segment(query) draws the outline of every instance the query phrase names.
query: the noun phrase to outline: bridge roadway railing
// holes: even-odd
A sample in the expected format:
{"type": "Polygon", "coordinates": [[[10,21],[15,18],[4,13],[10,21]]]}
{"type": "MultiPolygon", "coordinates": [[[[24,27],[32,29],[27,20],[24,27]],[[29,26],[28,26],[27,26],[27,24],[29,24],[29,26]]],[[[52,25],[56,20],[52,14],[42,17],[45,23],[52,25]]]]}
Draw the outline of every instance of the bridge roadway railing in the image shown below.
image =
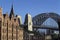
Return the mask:
{"type": "Polygon", "coordinates": [[[46,29],[57,30],[58,32],[59,29],[55,27],[51,27],[43,25],[44,26],[34,25],[33,24],[33,28],[40,29],[46,29]]]}
{"type": "MultiPolygon", "coordinates": [[[[59,28],[53,27],[51,27],[43,25],[42,26],[36,25],[31,26],[33,27],[34,30],[34,28],[39,29],[46,29],[57,30],[58,32],[59,28]]],[[[29,25],[21,24],[23,25],[20,25],[21,27],[25,27],[29,25]]]]}

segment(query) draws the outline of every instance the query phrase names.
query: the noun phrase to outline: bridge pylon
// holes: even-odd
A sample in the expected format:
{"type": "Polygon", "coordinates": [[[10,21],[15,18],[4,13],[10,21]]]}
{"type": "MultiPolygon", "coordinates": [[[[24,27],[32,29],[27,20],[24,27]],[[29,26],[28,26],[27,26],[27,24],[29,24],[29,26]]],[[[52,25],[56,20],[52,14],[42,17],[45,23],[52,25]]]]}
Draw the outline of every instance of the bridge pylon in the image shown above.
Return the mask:
{"type": "Polygon", "coordinates": [[[32,25],[33,27],[32,18],[30,14],[26,14],[25,19],[25,20],[24,24],[27,25],[27,28],[29,31],[33,31],[32,25]]]}

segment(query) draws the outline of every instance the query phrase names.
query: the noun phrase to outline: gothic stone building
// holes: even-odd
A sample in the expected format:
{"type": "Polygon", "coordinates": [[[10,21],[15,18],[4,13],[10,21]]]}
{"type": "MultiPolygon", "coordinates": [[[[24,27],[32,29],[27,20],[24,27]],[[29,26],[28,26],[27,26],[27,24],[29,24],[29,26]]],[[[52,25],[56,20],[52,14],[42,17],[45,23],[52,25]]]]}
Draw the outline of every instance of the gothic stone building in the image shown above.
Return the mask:
{"type": "Polygon", "coordinates": [[[15,16],[14,15],[13,7],[12,6],[11,11],[9,16],[8,13],[4,14],[2,14],[2,8],[0,8],[0,40],[23,40],[23,28],[19,27],[20,23],[19,21],[21,20],[19,18],[21,17],[15,16]]]}

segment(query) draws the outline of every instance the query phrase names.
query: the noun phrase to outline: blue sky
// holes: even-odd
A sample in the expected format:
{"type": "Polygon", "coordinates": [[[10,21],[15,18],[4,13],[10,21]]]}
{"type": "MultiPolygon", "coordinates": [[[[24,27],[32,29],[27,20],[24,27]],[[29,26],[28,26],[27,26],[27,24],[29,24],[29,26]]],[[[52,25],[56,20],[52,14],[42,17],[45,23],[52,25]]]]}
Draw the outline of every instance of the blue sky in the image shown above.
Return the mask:
{"type": "Polygon", "coordinates": [[[0,7],[4,8],[3,9],[3,14],[7,12],[10,13],[11,7],[13,3],[14,11],[14,13],[21,16],[22,18],[23,23],[25,18],[26,13],[30,13],[32,16],[33,17],[38,14],[46,12],[54,12],[60,15],[60,0],[0,0],[0,7]]]}

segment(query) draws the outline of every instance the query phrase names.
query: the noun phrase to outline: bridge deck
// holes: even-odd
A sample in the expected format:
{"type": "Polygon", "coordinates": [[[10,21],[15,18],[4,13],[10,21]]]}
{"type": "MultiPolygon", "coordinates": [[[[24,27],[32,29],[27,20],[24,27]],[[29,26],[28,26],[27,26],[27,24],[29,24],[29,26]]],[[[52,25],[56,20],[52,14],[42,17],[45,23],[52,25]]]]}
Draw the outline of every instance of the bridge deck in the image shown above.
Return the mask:
{"type": "MultiPolygon", "coordinates": [[[[59,29],[54,27],[50,27],[44,26],[33,25],[33,28],[40,29],[46,29],[57,30],[58,32],[59,29]]],[[[21,25],[19,26],[25,27],[28,25],[21,25]]]]}
{"type": "Polygon", "coordinates": [[[59,30],[59,29],[55,27],[51,27],[43,26],[33,25],[33,28],[40,29],[48,29],[55,30],[59,30]]]}

